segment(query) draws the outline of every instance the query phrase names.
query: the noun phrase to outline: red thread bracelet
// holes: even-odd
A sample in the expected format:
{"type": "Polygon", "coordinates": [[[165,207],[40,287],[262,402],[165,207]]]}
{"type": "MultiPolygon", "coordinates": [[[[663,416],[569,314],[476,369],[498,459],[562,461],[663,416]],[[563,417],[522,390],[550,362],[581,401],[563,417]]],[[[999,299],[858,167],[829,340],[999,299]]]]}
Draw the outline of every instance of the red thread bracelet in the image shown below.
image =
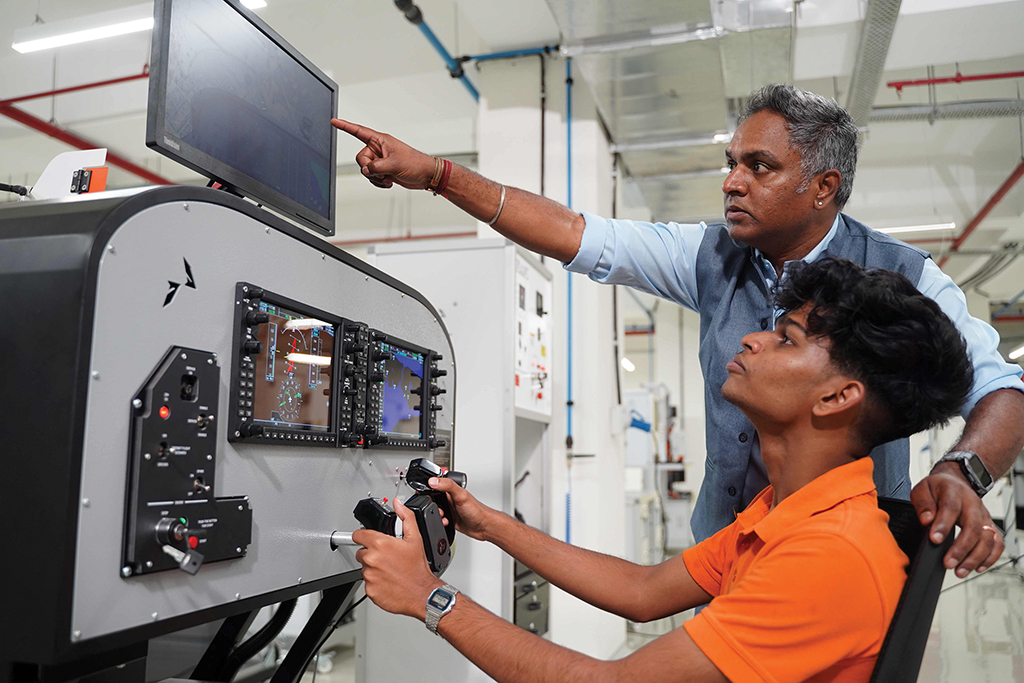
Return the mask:
{"type": "Polygon", "coordinates": [[[437,187],[433,191],[435,196],[440,195],[447,199],[446,189],[449,181],[453,166],[452,162],[446,159],[442,159],[443,169],[441,179],[437,187]]]}

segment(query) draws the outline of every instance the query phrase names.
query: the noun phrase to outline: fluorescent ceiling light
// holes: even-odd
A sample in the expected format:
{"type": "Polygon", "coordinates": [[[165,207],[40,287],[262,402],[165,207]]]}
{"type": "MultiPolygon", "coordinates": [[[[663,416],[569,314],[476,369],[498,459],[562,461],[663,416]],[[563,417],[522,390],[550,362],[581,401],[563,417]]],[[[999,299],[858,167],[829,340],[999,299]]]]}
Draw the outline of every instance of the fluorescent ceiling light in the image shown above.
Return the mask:
{"type": "Polygon", "coordinates": [[[1024,356],[1024,344],[1011,351],[1008,355],[1009,360],[1016,360],[1022,356],[1024,356]]]}
{"type": "MultiPolygon", "coordinates": [[[[623,357],[620,362],[622,367],[628,372],[632,372],[636,369],[634,364],[627,358],[623,357]]],[[[1022,347],[1022,353],[1024,353],[1024,347],[1022,347]]]]}
{"type": "Polygon", "coordinates": [[[36,24],[16,30],[12,47],[22,53],[43,50],[153,29],[153,5],[149,3],[139,5],[41,24],[36,24]]]}
{"type": "MultiPolygon", "coordinates": [[[[15,30],[12,46],[17,52],[26,53],[55,48],[144,31],[153,29],[154,20],[154,8],[152,2],[53,22],[35,24],[15,30]]],[[[242,0],[242,4],[249,9],[259,9],[267,6],[266,0],[242,0]]]]}
{"type": "Polygon", "coordinates": [[[726,143],[732,140],[732,134],[725,133],[714,134],[713,138],[714,142],[719,143],[726,143]]]}
{"type": "Polygon", "coordinates": [[[884,228],[877,229],[877,231],[889,234],[896,234],[916,232],[935,231],[953,231],[956,227],[955,222],[950,223],[934,224],[925,225],[884,228]]]}

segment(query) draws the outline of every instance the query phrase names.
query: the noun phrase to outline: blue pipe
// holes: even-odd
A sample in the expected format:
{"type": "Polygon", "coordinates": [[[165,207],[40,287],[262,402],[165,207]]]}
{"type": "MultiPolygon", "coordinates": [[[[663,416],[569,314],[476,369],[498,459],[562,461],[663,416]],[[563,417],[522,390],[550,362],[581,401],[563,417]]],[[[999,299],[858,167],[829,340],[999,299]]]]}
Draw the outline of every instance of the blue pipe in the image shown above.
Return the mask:
{"type": "Polygon", "coordinates": [[[994,320],[1001,316],[1005,312],[1007,311],[1024,296],[1024,290],[1022,290],[1008,302],[993,314],[992,313],[991,319],[994,320]]]}
{"type": "Polygon", "coordinates": [[[417,25],[421,31],[446,63],[449,71],[453,77],[458,77],[474,99],[475,101],[479,101],[480,95],[478,91],[465,75],[462,71],[461,65],[457,62],[454,59],[429,27],[422,19],[417,25]]]}
{"type": "MultiPolygon", "coordinates": [[[[566,519],[566,543],[571,543],[571,509],[572,477],[571,467],[573,390],[572,339],[573,320],[572,313],[573,298],[572,293],[572,273],[567,270],[567,422],[566,426],[567,464],[566,519]]],[[[572,67],[571,58],[566,58],[566,113],[567,135],[567,207],[572,209],[572,67]]]]}
{"type": "Polygon", "coordinates": [[[459,61],[485,61],[535,55],[540,54],[549,54],[554,51],[557,52],[559,46],[546,46],[499,52],[477,55],[469,55],[461,57],[459,61]]]}

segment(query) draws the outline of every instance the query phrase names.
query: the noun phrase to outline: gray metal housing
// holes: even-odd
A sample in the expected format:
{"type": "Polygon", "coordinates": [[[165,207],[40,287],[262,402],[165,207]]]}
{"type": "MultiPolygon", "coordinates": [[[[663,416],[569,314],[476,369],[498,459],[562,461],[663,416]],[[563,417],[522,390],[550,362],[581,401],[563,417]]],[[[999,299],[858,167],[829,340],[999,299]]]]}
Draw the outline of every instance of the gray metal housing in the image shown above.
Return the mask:
{"type": "Polygon", "coordinates": [[[369,495],[394,497],[400,474],[414,455],[408,451],[228,443],[226,419],[218,420],[216,496],[246,495],[253,510],[253,540],[246,557],[205,565],[195,577],[179,571],[124,578],[120,571],[129,439],[130,399],[172,345],[216,352],[221,366],[220,415],[228,415],[235,282],[246,281],[320,309],[358,321],[441,353],[448,376],[440,379],[438,435],[449,444],[432,455],[451,463],[455,368],[449,335],[428,302],[415,291],[316,238],[239,199],[215,190],[175,187],[18,205],[0,210],[0,295],[11,318],[0,339],[22,353],[4,359],[0,367],[8,377],[23,375],[26,383],[8,382],[0,389],[0,409],[19,407],[20,425],[54,431],[30,440],[7,419],[0,443],[7,472],[35,479],[0,505],[1,512],[27,521],[21,532],[51,539],[31,556],[3,569],[3,603],[17,607],[39,606],[28,629],[4,629],[0,660],[46,662],[137,640],[358,578],[354,547],[330,551],[330,533],[358,528],[351,512],[358,500],[369,495]],[[182,287],[166,306],[169,282],[184,282],[184,259],[188,259],[197,288],[182,287]],[[40,477],[50,460],[52,482],[40,477]],[[45,367],[62,368],[48,379],[45,367]],[[29,368],[41,369],[34,381],[29,368]]]}

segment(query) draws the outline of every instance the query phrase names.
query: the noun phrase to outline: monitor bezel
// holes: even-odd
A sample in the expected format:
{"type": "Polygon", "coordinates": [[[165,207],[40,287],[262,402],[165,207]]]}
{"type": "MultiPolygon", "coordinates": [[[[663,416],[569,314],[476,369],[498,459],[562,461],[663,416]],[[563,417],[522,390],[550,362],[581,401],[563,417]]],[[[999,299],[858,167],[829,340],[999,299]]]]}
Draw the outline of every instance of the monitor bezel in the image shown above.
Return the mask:
{"type": "MultiPolygon", "coordinates": [[[[385,431],[381,420],[380,427],[380,433],[394,438],[424,444],[429,440],[428,406],[429,394],[431,383],[430,373],[431,351],[425,348],[388,334],[386,339],[381,340],[377,344],[387,344],[414,353],[422,355],[424,360],[423,369],[423,376],[421,380],[420,405],[420,422],[421,436],[417,437],[415,435],[385,431]]],[[[383,395],[381,395],[379,410],[383,413],[383,395]]],[[[375,418],[379,418],[381,414],[378,414],[375,418]]]]}
{"type": "MultiPolygon", "coordinates": [[[[321,215],[235,168],[183,142],[178,142],[180,149],[176,150],[164,143],[166,120],[167,57],[170,37],[168,27],[174,0],[155,0],[153,37],[150,67],[146,141],[148,147],[241,195],[271,207],[285,216],[325,236],[335,236],[336,215],[337,135],[331,134],[329,179],[330,193],[327,218],[321,215]]],[[[331,93],[331,117],[337,116],[338,96],[338,85],[238,0],[213,0],[222,2],[238,13],[328,88],[331,93]]]]}

